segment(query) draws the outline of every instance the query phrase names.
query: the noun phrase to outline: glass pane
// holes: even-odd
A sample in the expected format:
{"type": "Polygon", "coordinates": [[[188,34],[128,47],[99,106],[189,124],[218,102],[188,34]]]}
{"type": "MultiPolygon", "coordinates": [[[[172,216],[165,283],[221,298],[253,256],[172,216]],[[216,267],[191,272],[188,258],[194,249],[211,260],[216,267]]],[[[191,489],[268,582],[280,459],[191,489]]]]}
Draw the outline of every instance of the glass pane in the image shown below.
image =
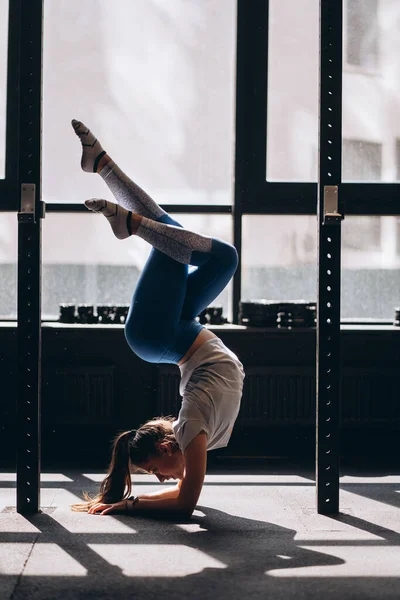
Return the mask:
{"type": "Polygon", "coordinates": [[[378,0],[347,0],[346,4],[346,19],[347,25],[346,29],[347,37],[346,52],[345,56],[348,65],[353,65],[366,68],[376,69],[378,65],[378,37],[379,33],[378,28],[378,0]]]}
{"type": "MultiPolygon", "coordinates": [[[[317,225],[315,217],[292,216],[247,216],[243,219],[242,300],[261,299],[287,301],[298,299],[317,301],[317,225]]],[[[342,227],[342,289],[341,310],[342,318],[394,320],[395,308],[400,307],[400,217],[346,217],[342,227]]]]}
{"type": "Polygon", "coordinates": [[[17,219],[16,214],[10,213],[0,212],[0,279],[1,283],[0,290],[0,320],[15,320],[17,316],[17,219]]]}
{"type": "MultiPolygon", "coordinates": [[[[400,165],[398,146],[400,135],[397,100],[400,94],[398,24],[399,8],[395,0],[380,2],[376,0],[344,0],[343,103],[343,181],[377,181],[388,182],[399,181],[400,165]]],[[[268,79],[267,175],[268,181],[317,181],[318,172],[319,14],[319,0],[270,0],[268,79]]]]}
{"type": "Polygon", "coordinates": [[[45,0],[44,45],[43,166],[43,195],[46,202],[77,203],[88,197],[101,197],[105,190],[100,178],[92,178],[80,171],[80,147],[69,123],[73,117],[81,120],[95,132],[104,147],[129,175],[161,203],[186,204],[230,204],[233,172],[234,86],[236,20],[236,1],[194,0],[113,0],[60,0],[56,2],[45,0]]]}
{"type": "Polygon", "coordinates": [[[318,160],[318,106],[319,84],[319,0],[269,0],[268,98],[267,133],[267,181],[285,181],[312,182],[317,180],[318,160]]]}
{"type": "Polygon", "coordinates": [[[398,20],[400,16],[400,8],[397,0],[347,0],[344,4],[344,47],[343,58],[344,62],[343,85],[343,181],[370,181],[393,182],[399,180],[399,167],[398,140],[400,136],[400,129],[398,115],[398,99],[400,92],[400,86],[398,73],[400,68],[399,50],[398,20]]]}
{"type": "Polygon", "coordinates": [[[400,218],[390,216],[380,217],[362,216],[347,217],[342,225],[342,318],[386,319],[393,322],[395,314],[395,308],[400,307],[400,218]]]}
{"type": "Polygon", "coordinates": [[[303,299],[307,301],[316,302],[317,296],[317,227],[316,218],[312,216],[244,216],[243,220],[242,283],[241,300],[265,299],[272,301],[289,301],[303,299]]]}
{"type": "Polygon", "coordinates": [[[377,143],[366,142],[351,140],[343,140],[343,157],[344,155],[342,178],[343,180],[372,181],[377,181],[381,180],[382,161],[382,145],[377,143]]]}
{"type": "MultiPolygon", "coordinates": [[[[132,295],[151,248],[146,242],[135,236],[127,240],[121,241],[115,238],[107,221],[101,215],[87,214],[65,214],[49,213],[43,223],[43,290],[42,307],[44,320],[58,318],[60,303],[104,305],[111,304],[130,304],[132,295]]],[[[232,221],[229,215],[171,215],[187,229],[200,232],[213,237],[218,237],[232,243],[232,221]]],[[[232,318],[231,295],[231,283],[212,304],[223,306],[224,317],[232,318]]]]}
{"type": "Polygon", "coordinates": [[[3,90],[0,94],[0,179],[4,179],[5,177],[6,134],[6,125],[7,75],[8,43],[8,20],[9,2],[5,0],[0,1],[0,90],[3,90]]]}

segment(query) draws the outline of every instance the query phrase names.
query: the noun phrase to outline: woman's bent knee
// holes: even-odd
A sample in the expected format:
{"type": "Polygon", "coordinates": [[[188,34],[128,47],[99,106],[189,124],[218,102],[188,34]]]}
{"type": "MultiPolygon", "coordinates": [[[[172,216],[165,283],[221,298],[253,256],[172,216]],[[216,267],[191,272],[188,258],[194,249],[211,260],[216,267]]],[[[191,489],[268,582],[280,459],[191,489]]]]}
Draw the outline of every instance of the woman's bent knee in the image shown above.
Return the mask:
{"type": "Polygon", "coordinates": [[[213,238],[213,247],[212,245],[213,254],[216,254],[224,263],[228,265],[234,270],[236,270],[238,263],[238,253],[235,247],[227,242],[224,241],[217,238],[213,238]]]}
{"type": "Polygon", "coordinates": [[[168,349],[164,342],[152,328],[151,323],[148,323],[145,332],[143,329],[143,323],[135,325],[135,321],[131,321],[127,320],[124,330],[125,337],[128,344],[134,353],[140,358],[151,363],[160,363],[168,349]]]}

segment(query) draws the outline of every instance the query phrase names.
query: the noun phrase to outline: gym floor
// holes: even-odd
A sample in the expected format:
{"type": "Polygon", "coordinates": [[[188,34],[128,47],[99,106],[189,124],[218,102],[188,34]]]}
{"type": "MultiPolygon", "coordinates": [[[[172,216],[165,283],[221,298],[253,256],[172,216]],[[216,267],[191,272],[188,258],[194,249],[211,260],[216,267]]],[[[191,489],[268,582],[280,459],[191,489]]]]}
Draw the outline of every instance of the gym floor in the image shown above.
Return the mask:
{"type": "MultiPolygon", "coordinates": [[[[83,490],[95,494],[104,475],[99,472],[67,471],[42,473],[41,513],[29,518],[16,513],[15,473],[0,473],[0,600],[112,599],[133,597],[154,599],[185,598],[290,598],[357,599],[398,599],[400,587],[400,469],[369,469],[346,467],[341,470],[340,514],[334,518],[316,514],[316,495],[313,469],[274,465],[256,468],[209,468],[198,506],[190,520],[175,522],[130,517],[123,515],[99,516],[70,512],[69,505],[79,499],[83,490]]],[[[135,494],[153,491],[161,485],[154,476],[135,476],[135,494]]]]}

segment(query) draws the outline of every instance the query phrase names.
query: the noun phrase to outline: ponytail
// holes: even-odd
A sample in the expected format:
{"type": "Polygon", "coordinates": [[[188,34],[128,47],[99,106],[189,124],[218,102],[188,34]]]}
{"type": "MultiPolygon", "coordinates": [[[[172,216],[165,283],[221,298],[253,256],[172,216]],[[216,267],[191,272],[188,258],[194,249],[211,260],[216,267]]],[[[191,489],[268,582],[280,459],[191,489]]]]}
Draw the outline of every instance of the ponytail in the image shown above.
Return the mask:
{"type": "Polygon", "coordinates": [[[130,430],[117,435],[113,442],[112,456],[107,475],[100,486],[100,492],[95,498],[91,498],[86,492],[84,493],[85,503],[79,503],[71,506],[71,510],[86,512],[96,503],[101,503],[110,504],[118,502],[130,496],[132,488],[130,470],[130,447],[137,430],[130,430]]]}
{"type": "Polygon", "coordinates": [[[116,436],[113,442],[112,455],[107,475],[101,484],[99,494],[92,499],[85,491],[83,495],[86,502],[72,505],[71,510],[86,512],[95,504],[99,503],[110,504],[116,503],[129,497],[132,489],[131,474],[131,466],[135,469],[134,472],[141,472],[141,469],[137,466],[146,462],[148,458],[158,454],[159,443],[166,442],[173,451],[180,448],[175,436],[172,425],[174,416],[155,417],[141,426],[138,430],[126,431],[116,436]]]}

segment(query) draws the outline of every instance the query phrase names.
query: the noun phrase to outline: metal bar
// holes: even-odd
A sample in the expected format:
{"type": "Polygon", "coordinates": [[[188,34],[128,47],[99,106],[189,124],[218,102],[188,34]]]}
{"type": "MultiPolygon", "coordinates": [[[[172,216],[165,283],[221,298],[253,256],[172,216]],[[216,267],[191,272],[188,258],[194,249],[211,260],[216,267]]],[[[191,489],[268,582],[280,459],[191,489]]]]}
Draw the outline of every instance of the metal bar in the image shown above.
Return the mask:
{"type": "MultiPolygon", "coordinates": [[[[212,213],[213,214],[232,214],[233,210],[231,205],[205,205],[160,205],[163,209],[169,213],[192,214],[212,213]]],[[[88,210],[84,204],[61,204],[51,203],[46,205],[46,212],[48,213],[52,212],[61,213],[79,213],[94,214],[88,210]]]]}
{"type": "MultiPolygon", "coordinates": [[[[261,182],[258,186],[253,183],[252,192],[247,192],[242,185],[239,172],[235,179],[238,183],[237,198],[243,199],[241,210],[242,214],[317,215],[317,197],[318,187],[316,183],[261,182]]],[[[346,215],[400,215],[400,184],[394,183],[382,183],[378,184],[366,183],[342,183],[340,189],[340,196],[346,207],[346,215]]],[[[163,209],[170,213],[193,214],[209,213],[232,214],[234,210],[231,205],[162,205],[163,209]]],[[[52,204],[46,204],[46,212],[64,212],[68,213],[89,212],[83,204],[52,204]]],[[[246,160],[242,149],[243,156],[242,161],[246,160]]]]}
{"type": "Polygon", "coordinates": [[[318,513],[333,514],[339,512],[339,459],[340,371],[340,287],[341,265],[341,220],[343,216],[343,207],[338,196],[338,187],[341,181],[342,128],[342,1],[321,0],[320,7],[320,116],[319,149],[318,218],[318,270],[317,353],[316,453],[316,492],[318,513]]]}
{"type": "Polygon", "coordinates": [[[317,183],[304,183],[272,182],[264,181],[257,185],[254,185],[250,196],[246,198],[246,203],[244,207],[244,211],[254,214],[290,214],[294,215],[299,214],[317,214],[317,183]]]}
{"type": "Polygon", "coordinates": [[[249,6],[246,0],[237,0],[236,71],[235,128],[234,191],[233,244],[238,251],[239,263],[233,278],[232,303],[233,323],[237,324],[239,317],[239,305],[241,294],[241,269],[242,247],[242,198],[246,193],[246,187],[248,179],[247,172],[248,168],[250,143],[249,134],[249,129],[244,126],[243,116],[251,100],[248,94],[251,78],[250,69],[246,69],[249,62],[249,38],[251,31],[249,6]]]}
{"type": "Polygon", "coordinates": [[[400,184],[396,183],[342,183],[341,188],[341,197],[346,207],[346,214],[363,215],[375,215],[379,216],[386,215],[400,215],[400,184]]]}
{"type": "Polygon", "coordinates": [[[42,76],[42,24],[43,0],[32,0],[28,2],[17,0],[13,3],[18,6],[21,29],[20,44],[19,145],[19,188],[21,192],[18,220],[18,368],[17,436],[17,511],[24,514],[38,512],[40,505],[40,450],[41,370],[41,219],[43,211],[41,200],[41,98],[42,76]]]}
{"type": "MultiPolygon", "coordinates": [[[[16,191],[18,168],[18,130],[17,126],[18,122],[18,111],[19,107],[18,100],[19,74],[19,54],[20,32],[20,22],[17,15],[18,7],[19,2],[14,2],[10,0],[9,5],[8,47],[7,74],[7,100],[6,123],[6,181],[13,182],[15,187],[9,186],[10,191],[16,191]]],[[[16,195],[12,197],[13,203],[12,207],[16,212],[17,208],[16,195]]]]}
{"type": "Polygon", "coordinates": [[[238,323],[241,292],[242,238],[242,215],[248,199],[252,197],[253,189],[258,188],[265,179],[265,133],[259,123],[265,124],[266,116],[266,96],[267,76],[265,64],[268,24],[268,0],[258,0],[255,4],[244,0],[237,1],[236,94],[234,184],[233,241],[239,256],[239,264],[233,279],[233,322],[238,323]]]}
{"type": "Polygon", "coordinates": [[[233,316],[232,320],[233,324],[239,324],[239,305],[241,297],[241,281],[242,259],[242,216],[240,210],[240,206],[238,203],[238,207],[235,207],[233,222],[233,243],[238,253],[238,266],[233,278],[232,303],[232,312],[233,316]]]}
{"type": "Polygon", "coordinates": [[[266,182],[267,147],[267,128],[268,74],[269,25],[269,0],[259,0],[255,2],[247,2],[251,11],[251,20],[252,28],[249,32],[249,54],[247,64],[249,71],[251,64],[252,84],[250,88],[251,94],[251,107],[249,104],[247,112],[242,114],[242,118],[245,125],[250,126],[251,140],[251,153],[248,158],[250,163],[248,189],[252,190],[266,182]]]}
{"type": "Polygon", "coordinates": [[[6,118],[6,146],[5,179],[0,181],[0,211],[5,211],[16,212],[18,207],[17,193],[18,185],[18,94],[19,72],[19,43],[20,35],[19,8],[19,2],[15,2],[9,1],[8,36],[7,77],[7,95],[6,118]]]}
{"type": "MultiPolygon", "coordinates": [[[[317,214],[317,183],[271,182],[265,181],[253,186],[251,193],[246,198],[246,202],[243,208],[243,213],[254,214],[287,214],[296,215],[317,214]]],[[[340,196],[346,207],[346,215],[400,215],[400,183],[341,183],[340,196]]]]}

